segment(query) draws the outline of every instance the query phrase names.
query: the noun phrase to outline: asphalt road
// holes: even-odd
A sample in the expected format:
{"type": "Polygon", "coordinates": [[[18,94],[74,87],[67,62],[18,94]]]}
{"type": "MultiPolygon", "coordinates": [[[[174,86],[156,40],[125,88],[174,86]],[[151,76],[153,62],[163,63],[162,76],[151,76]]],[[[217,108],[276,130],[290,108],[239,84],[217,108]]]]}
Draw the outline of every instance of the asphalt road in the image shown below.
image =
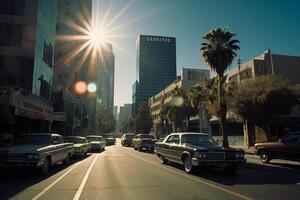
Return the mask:
{"type": "Polygon", "coordinates": [[[256,156],[252,155],[247,156],[248,162],[244,167],[240,169],[236,175],[228,175],[220,170],[204,170],[195,175],[190,175],[185,173],[180,165],[172,164],[162,165],[157,157],[153,153],[139,152],[127,147],[122,147],[118,144],[106,148],[106,152],[91,154],[84,158],[79,160],[74,160],[69,166],[57,165],[53,167],[49,175],[45,176],[36,175],[35,172],[22,170],[5,172],[0,174],[0,199],[51,199],[56,200],[69,199],[74,200],[81,199],[85,199],[89,200],[98,199],[110,200],[114,199],[119,200],[125,199],[132,200],[145,200],[156,199],[171,200],[227,199],[299,199],[300,195],[300,164],[294,162],[274,161],[272,164],[262,165],[256,156]]]}

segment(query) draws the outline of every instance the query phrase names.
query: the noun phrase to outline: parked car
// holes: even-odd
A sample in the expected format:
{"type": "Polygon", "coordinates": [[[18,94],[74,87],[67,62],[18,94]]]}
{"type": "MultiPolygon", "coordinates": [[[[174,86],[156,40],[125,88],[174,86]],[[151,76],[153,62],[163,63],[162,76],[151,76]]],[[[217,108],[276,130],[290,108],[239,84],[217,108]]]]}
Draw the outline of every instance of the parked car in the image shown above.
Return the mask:
{"type": "Polygon", "coordinates": [[[168,160],[174,162],[184,165],[184,168],[187,173],[191,173],[196,171],[198,167],[211,167],[213,168],[218,167],[225,168],[226,171],[230,173],[235,173],[240,165],[244,164],[247,161],[244,157],[244,151],[240,149],[228,148],[224,148],[218,145],[211,135],[200,133],[172,133],[165,138],[164,141],[155,143],[154,149],[155,153],[160,159],[162,164],[165,164],[168,160]]]}
{"type": "Polygon", "coordinates": [[[153,151],[154,149],[154,143],[157,141],[154,135],[146,134],[137,134],[132,141],[134,149],[140,151],[144,149],[147,150],[153,151]]]}
{"type": "Polygon", "coordinates": [[[91,144],[87,141],[85,137],[77,136],[67,136],[69,137],[64,137],[64,139],[66,142],[73,143],[74,145],[74,156],[82,156],[87,155],[91,148],[91,144]]]}
{"type": "Polygon", "coordinates": [[[105,137],[106,145],[114,145],[116,141],[115,135],[111,134],[107,134],[103,137],[105,137]]]}
{"type": "Polygon", "coordinates": [[[102,137],[104,136],[93,135],[90,135],[86,136],[87,141],[91,144],[91,152],[103,151],[105,149],[106,143],[104,138],[102,137]]]}
{"type": "Polygon", "coordinates": [[[121,145],[124,146],[132,146],[132,139],[134,138],[134,134],[132,133],[126,133],[128,134],[123,134],[121,138],[121,145]]]}
{"type": "Polygon", "coordinates": [[[27,167],[36,168],[45,175],[51,166],[57,163],[62,161],[67,164],[74,151],[74,147],[72,143],[68,143],[64,142],[63,138],[60,134],[42,133],[35,133],[33,134],[25,134],[19,137],[15,143],[11,147],[0,148],[0,166],[5,168],[16,167],[27,167]]]}
{"type": "Polygon", "coordinates": [[[266,163],[270,162],[273,159],[277,159],[275,158],[282,159],[296,161],[300,161],[300,132],[294,132],[296,133],[291,133],[287,135],[281,139],[277,142],[256,143],[254,147],[255,149],[255,153],[260,156],[260,158],[261,162],[266,163]]]}

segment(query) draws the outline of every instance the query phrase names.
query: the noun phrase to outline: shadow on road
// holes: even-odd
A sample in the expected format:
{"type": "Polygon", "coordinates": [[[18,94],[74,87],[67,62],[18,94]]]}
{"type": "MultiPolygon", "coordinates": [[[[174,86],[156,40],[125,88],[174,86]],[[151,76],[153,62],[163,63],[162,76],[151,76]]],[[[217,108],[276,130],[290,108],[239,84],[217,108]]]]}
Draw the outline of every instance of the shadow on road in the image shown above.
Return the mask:
{"type": "MultiPolygon", "coordinates": [[[[298,164],[294,166],[288,165],[289,168],[277,167],[279,166],[266,165],[250,163],[245,164],[247,165],[241,167],[235,175],[228,174],[222,169],[213,169],[201,168],[192,176],[203,178],[220,184],[233,186],[234,185],[253,185],[274,184],[296,184],[300,182],[300,172],[298,164]]],[[[168,163],[168,165],[179,169],[184,171],[184,167],[181,165],[173,163],[168,163]]]]}
{"type": "Polygon", "coordinates": [[[78,162],[87,158],[93,154],[89,154],[89,155],[81,157],[82,158],[73,158],[70,162],[69,164],[57,164],[53,166],[49,169],[49,173],[46,175],[40,175],[37,171],[36,169],[23,168],[17,169],[1,169],[0,178],[0,199],[9,199],[21,192],[25,190],[29,187],[43,181],[44,180],[49,178],[59,172],[78,162]]]}

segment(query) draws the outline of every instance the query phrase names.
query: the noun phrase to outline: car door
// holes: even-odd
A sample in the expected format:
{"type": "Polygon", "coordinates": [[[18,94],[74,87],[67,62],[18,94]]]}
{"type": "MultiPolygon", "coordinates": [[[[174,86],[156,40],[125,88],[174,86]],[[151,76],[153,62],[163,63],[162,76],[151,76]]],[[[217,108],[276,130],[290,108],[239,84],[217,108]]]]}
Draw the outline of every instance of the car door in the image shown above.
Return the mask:
{"type": "Polygon", "coordinates": [[[170,160],[174,160],[174,155],[172,154],[173,150],[172,151],[171,147],[173,143],[173,140],[175,135],[170,135],[165,142],[163,147],[162,148],[166,158],[170,160]]]}
{"type": "Polygon", "coordinates": [[[52,150],[50,154],[51,154],[52,165],[53,164],[59,162],[61,158],[60,151],[58,150],[60,150],[58,146],[60,144],[58,136],[52,136],[51,140],[52,150]]]}
{"type": "Polygon", "coordinates": [[[300,153],[299,154],[300,146],[299,148],[300,140],[300,135],[294,134],[290,134],[292,135],[289,135],[282,141],[284,145],[284,158],[293,159],[300,159],[299,157],[300,153]]]}
{"type": "Polygon", "coordinates": [[[173,135],[173,137],[171,143],[169,143],[169,152],[171,159],[177,162],[181,163],[181,157],[180,142],[180,138],[179,134],[175,134],[177,135],[173,135]]]}

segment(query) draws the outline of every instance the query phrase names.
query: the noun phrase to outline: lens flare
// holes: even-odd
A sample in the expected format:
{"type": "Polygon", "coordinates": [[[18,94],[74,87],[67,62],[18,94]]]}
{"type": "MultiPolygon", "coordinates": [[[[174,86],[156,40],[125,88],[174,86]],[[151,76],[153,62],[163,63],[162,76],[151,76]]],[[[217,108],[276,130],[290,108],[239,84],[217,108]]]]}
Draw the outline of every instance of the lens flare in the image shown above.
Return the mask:
{"type": "Polygon", "coordinates": [[[96,84],[94,83],[89,83],[87,87],[87,89],[89,93],[93,93],[96,92],[97,88],[96,84]]]}
{"type": "Polygon", "coordinates": [[[80,81],[76,82],[74,86],[74,90],[76,94],[81,95],[87,92],[87,86],[85,82],[83,81],[80,81]]]}

